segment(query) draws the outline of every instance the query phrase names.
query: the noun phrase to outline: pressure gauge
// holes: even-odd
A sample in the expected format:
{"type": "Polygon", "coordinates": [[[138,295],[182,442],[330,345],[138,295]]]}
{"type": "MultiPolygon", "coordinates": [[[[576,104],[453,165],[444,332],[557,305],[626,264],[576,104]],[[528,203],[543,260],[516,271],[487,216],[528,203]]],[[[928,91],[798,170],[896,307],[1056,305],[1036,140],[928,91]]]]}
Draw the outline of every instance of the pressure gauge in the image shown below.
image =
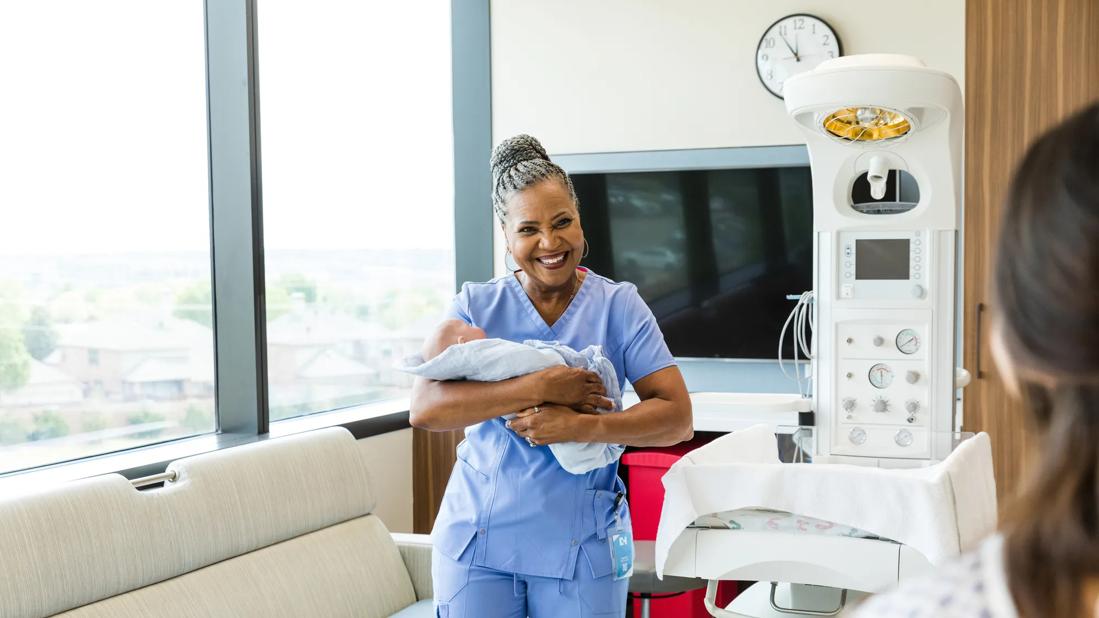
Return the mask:
{"type": "Polygon", "coordinates": [[[878,389],[884,389],[891,385],[894,377],[894,372],[889,366],[883,363],[879,363],[871,367],[868,377],[871,384],[878,389]]]}
{"type": "Polygon", "coordinates": [[[913,329],[905,329],[900,331],[896,337],[896,345],[898,350],[903,353],[909,355],[913,354],[919,350],[920,346],[920,341],[917,332],[913,329]]]}
{"type": "Polygon", "coordinates": [[[859,427],[854,427],[849,433],[849,438],[850,442],[856,445],[861,445],[867,441],[867,434],[865,430],[859,427]]]}

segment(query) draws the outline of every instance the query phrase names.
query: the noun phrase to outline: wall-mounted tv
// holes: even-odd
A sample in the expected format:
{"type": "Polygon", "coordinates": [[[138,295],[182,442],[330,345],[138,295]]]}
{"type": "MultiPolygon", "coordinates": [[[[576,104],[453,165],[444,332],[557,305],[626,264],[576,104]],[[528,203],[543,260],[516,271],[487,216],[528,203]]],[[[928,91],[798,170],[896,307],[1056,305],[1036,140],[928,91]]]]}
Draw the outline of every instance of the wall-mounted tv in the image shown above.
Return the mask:
{"type": "MultiPolygon", "coordinates": [[[[794,304],[785,297],[812,289],[812,188],[806,150],[796,147],[752,148],[554,156],[571,175],[580,204],[581,219],[591,250],[584,264],[601,275],[635,283],[656,316],[673,355],[683,358],[776,359],[780,330],[794,304]]],[[[792,343],[788,336],[784,356],[792,358],[792,343]]]]}

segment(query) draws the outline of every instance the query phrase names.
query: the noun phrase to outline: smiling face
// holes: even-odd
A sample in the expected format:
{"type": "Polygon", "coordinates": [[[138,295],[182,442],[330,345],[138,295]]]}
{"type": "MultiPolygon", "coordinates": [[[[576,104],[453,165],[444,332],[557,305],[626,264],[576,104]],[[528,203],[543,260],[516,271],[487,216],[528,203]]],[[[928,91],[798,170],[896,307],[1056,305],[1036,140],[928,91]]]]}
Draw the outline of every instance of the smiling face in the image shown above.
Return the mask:
{"type": "Polygon", "coordinates": [[[508,247],[517,265],[535,285],[545,288],[560,288],[573,285],[574,272],[580,261],[584,244],[584,237],[576,204],[565,185],[557,179],[547,179],[515,193],[507,200],[507,213],[503,226],[508,247]]]}

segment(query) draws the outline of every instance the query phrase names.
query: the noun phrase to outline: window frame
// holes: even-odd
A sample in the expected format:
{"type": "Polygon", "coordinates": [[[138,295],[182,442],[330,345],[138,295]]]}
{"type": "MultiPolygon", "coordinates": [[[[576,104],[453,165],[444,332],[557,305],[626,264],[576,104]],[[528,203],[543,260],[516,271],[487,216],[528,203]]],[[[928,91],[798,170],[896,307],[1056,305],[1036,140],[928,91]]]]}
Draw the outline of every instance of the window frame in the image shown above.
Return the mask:
{"type": "MultiPolygon", "coordinates": [[[[182,457],[328,426],[345,426],[358,439],[410,428],[407,400],[385,401],[283,420],[271,431],[268,396],[259,85],[258,81],[256,0],[204,0],[207,92],[207,112],[212,303],[215,362],[215,432],[0,474],[0,491],[21,483],[32,486],[116,471],[130,479],[162,472],[170,462],[182,457]]],[[[487,164],[492,145],[491,115],[490,0],[451,0],[455,203],[455,291],[466,280],[484,280],[492,276],[492,222],[490,176],[487,164]]]]}

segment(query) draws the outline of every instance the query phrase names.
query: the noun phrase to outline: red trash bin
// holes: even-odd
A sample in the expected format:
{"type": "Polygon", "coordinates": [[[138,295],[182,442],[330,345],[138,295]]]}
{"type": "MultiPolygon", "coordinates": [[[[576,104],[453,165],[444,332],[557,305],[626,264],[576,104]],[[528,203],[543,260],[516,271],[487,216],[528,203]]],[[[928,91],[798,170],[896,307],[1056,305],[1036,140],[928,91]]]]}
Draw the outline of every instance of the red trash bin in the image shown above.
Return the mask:
{"type": "MultiPolygon", "coordinates": [[[[620,460],[626,470],[630,511],[634,538],[638,540],[655,540],[664,499],[664,489],[661,479],[668,469],[685,454],[712,440],[711,436],[702,436],[670,447],[648,448],[625,453],[620,460]]],[[[665,598],[652,598],[650,606],[651,618],[712,618],[704,605],[705,589],[700,589],[665,598]]],[[[718,589],[717,602],[724,608],[738,594],[738,587],[730,582],[723,582],[718,589]]],[[[633,616],[641,616],[640,600],[633,599],[633,616]]]]}

